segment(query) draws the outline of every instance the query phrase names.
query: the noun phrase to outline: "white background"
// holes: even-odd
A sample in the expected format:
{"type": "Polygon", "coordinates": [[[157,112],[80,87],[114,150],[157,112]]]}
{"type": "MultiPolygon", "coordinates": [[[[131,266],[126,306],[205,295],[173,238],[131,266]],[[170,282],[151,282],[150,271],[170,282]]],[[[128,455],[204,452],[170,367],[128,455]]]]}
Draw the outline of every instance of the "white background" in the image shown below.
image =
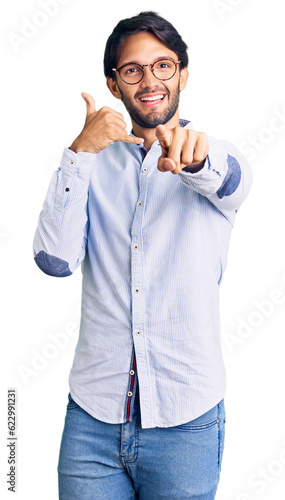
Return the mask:
{"type": "Polygon", "coordinates": [[[137,14],[142,10],[154,10],[173,23],[189,46],[189,82],[181,96],[180,117],[192,120],[195,129],[217,138],[231,141],[246,154],[252,166],[254,181],[250,194],[238,214],[232,235],[227,270],[221,286],[222,343],[227,373],[227,391],[225,399],[227,422],[224,454],[217,500],[283,500],[285,488],[284,326],[285,322],[284,151],[285,112],[284,35],[284,13],[282,0],[189,0],[185,2],[145,1],[140,5],[133,2],[97,2],[89,0],[52,0],[54,10],[45,15],[46,0],[15,0],[6,4],[2,13],[1,102],[1,194],[0,237],[1,291],[0,492],[1,498],[11,498],[7,490],[7,388],[16,388],[18,393],[17,494],[19,499],[50,500],[57,498],[57,460],[67,401],[68,378],[78,334],[81,290],[81,270],[64,280],[46,276],[38,269],[33,260],[32,242],[38,219],[53,170],[58,167],[64,147],[70,145],[81,130],[85,117],[85,104],[80,94],[83,90],[93,95],[98,109],[106,104],[124,113],[123,107],[110,94],[105,84],[102,59],[107,38],[119,20],[137,14]]]}

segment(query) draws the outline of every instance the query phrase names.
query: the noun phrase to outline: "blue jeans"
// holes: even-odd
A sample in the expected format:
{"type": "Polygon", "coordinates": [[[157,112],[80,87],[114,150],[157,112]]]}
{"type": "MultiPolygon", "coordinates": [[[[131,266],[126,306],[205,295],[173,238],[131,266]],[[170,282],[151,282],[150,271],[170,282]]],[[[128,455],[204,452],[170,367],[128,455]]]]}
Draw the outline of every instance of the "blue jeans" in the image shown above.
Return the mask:
{"type": "Polygon", "coordinates": [[[194,500],[213,500],[218,486],[224,445],[225,413],[223,398],[217,405],[201,416],[187,423],[173,427],[141,429],[139,402],[139,392],[137,389],[133,410],[132,422],[121,424],[109,424],[96,419],[84,410],[69,396],[59,456],[58,468],[59,500],[172,500],[176,498],[194,500]]]}

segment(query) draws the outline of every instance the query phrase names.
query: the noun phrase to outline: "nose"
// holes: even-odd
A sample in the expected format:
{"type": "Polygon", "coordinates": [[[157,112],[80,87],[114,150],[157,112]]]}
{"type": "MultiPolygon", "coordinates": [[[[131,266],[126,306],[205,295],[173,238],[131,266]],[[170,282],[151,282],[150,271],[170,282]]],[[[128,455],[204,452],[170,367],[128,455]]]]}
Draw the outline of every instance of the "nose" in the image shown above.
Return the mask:
{"type": "Polygon", "coordinates": [[[156,84],[157,86],[158,80],[154,75],[151,69],[150,65],[145,65],[144,68],[144,76],[141,82],[142,86],[145,87],[152,87],[153,84],[156,84]]]}

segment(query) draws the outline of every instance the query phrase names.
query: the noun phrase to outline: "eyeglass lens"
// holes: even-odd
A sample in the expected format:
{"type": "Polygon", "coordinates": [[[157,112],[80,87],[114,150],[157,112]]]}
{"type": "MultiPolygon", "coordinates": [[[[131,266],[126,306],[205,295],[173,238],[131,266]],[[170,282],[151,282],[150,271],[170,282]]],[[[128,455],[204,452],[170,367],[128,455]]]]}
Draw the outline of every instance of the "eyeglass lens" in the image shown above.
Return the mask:
{"type": "MultiPolygon", "coordinates": [[[[153,73],[156,78],[163,80],[170,79],[174,74],[176,70],[176,66],[174,62],[170,60],[160,60],[155,62],[153,66],[153,73]]],[[[135,83],[139,82],[142,78],[144,73],[143,69],[140,65],[131,63],[123,67],[120,74],[122,79],[127,83],[135,83]]]]}

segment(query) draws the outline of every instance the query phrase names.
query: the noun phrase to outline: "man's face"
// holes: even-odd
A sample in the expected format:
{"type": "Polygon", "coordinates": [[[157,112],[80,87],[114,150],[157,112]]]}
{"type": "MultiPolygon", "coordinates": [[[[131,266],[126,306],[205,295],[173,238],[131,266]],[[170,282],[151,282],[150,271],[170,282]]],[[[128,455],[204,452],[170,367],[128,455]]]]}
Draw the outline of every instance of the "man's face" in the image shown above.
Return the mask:
{"type": "MultiPolygon", "coordinates": [[[[144,77],[139,83],[132,85],[125,84],[117,72],[117,82],[116,86],[118,91],[116,97],[120,97],[133,121],[141,127],[148,128],[155,128],[160,124],[165,124],[170,121],[175,114],[178,113],[179,98],[181,87],[181,73],[183,78],[183,89],[187,68],[183,69],[180,74],[179,67],[171,79],[164,81],[159,80],[154,76],[149,67],[145,67],[144,77]],[[157,100],[144,100],[144,99],[157,97],[157,100]]],[[[128,38],[123,44],[120,53],[117,68],[128,63],[150,64],[163,57],[178,60],[177,54],[169,49],[150,33],[139,33],[128,38]]]]}

